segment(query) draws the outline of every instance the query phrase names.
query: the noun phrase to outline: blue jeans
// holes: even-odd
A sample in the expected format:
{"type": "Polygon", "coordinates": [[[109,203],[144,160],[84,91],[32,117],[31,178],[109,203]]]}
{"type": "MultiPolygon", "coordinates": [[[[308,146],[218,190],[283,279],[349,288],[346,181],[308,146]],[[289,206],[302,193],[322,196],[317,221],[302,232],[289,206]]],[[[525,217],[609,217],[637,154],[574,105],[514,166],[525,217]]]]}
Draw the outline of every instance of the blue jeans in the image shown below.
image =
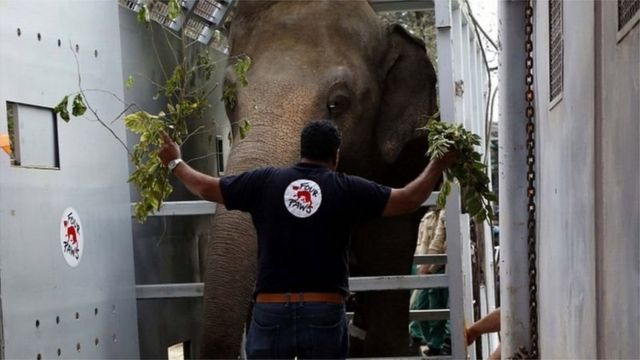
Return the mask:
{"type": "Polygon", "coordinates": [[[349,339],[344,305],[340,304],[306,302],[304,303],[258,303],[254,305],[251,322],[248,332],[246,346],[247,357],[251,359],[297,358],[338,358],[345,359],[348,353],[349,339]]]}

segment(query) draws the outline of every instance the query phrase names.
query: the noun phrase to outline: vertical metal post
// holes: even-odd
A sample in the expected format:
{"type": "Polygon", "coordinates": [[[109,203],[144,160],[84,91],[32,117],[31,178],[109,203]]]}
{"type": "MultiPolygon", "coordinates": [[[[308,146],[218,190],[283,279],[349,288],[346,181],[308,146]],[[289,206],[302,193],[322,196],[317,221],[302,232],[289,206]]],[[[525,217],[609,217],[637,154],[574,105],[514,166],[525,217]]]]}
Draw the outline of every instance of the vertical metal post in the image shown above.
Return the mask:
{"type": "Polygon", "coordinates": [[[469,21],[464,16],[463,12],[462,19],[461,41],[463,62],[461,77],[463,81],[464,95],[463,94],[464,102],[464,124],[467,129],[471,129],[471,119],[473,114],[473,110],[471,98],[472,88],[470,72],[471,72],[471,62],[472,60],[470,54],[470,40],[469,21]]]}
{"type": "Polygon", "coordinates": [[[524,93],[525,65],[525,13],[526,1],[499,1],[499,86],[500,90],[499,133],[500,191],[501,258],[500,263],[501,285],[501,324],[502,354],[506,357],[511,357],[521,345],[529,349],[529,290],[527,232],[527,210],[526,147],[526,105],[524,93]]]}
{"type": "Polygon", "coordinates": [[[467,81],[469,82],[468,87],[471,106],[473,112],[471,118],[471,130],[475,133],[479,133],[479,106],[477,96],[477,91],[480,86],[477,72],[477,68],[479,59],[477,58],[475,38],[473,28],[473,24],[469,18],[468,20],[469,40],[470,72],[467,81]]]}
{"type": "MultiPolygon", "coordinates": [[[[449,280],[450,318],[452,345],[452,357],[458,359],[466,359],[466,347],[464,343],[464,286],[462,268],[460,221],[460,195],[458,187],[454,186],[447,203],[446,213],[448,258],[447,263],[447,271],[449,280]]],[[[451,31],[452,15],[452,5],[450,0],[435,0],[435,12],[437,33],[438,71],[441,118],[445,121],[452,122],[459,118],[455,104],[455,91],[454,62],[452,48],[454,44],[451,31]]]]}
{"type": "MultiPolygon", "coordinates": [[[[461,90],[464,89],[465,84],[461,83],[463,78],[463,67],[467,59],[463,57],[462,38],[462,18],[463,14],[460,7],[452,8],[451,38],[452,36],[453,72],[453,76],[455,81],[461,84],[461,90]]],[[[464,97],[462,92],[458,93],[456,90],[454,98],[454,105],[456,110],[456,114],[461,121],[465,118],[464,97]]]]}
{"type": "MultiPolygon", "coordinates": [[[[484,61],[480,49],[479,39],[476,39],[475,48],[476,57],[475,78],[476,85],[474,86],[477,108],[476,123],[477,121],[477,129],[476,133],[481,136],[481,144],[484,144],[485,122],[484,116],[485,114],[484,108],[485,109],[483,98],[483,91],[486,87],[483,77],[484,67],[484,61]]],[[[484,153],[484,145],[481,145],[481,153],[484,153]]]]}

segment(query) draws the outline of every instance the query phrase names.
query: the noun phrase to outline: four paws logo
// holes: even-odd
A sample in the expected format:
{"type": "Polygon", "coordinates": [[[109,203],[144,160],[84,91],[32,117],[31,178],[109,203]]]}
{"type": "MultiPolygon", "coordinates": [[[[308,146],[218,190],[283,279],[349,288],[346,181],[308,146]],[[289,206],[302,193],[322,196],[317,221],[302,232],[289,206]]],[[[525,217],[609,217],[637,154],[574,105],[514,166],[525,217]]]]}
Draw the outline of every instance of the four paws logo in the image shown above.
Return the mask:
{"type": "Polygon", "coordinates": [[[322,200],[322,195],[320,187],[316,182],[304,179],[299,179],[289,184],[286,189],[284,195],[284,204],[288,211],[293,215],[300,218],[305,218],[314,214],[320,207],[322,200]]]}
{"type": "Polygon", "coordinates": [[[63,255],[67,263],[72,267],[78,266],[82,256],[84,243],[83,238],[84,230],[81,224],[80,218],[76,211],[72,208],[67,208],[64,212],[60,224],[60,239],[63,255]]]}

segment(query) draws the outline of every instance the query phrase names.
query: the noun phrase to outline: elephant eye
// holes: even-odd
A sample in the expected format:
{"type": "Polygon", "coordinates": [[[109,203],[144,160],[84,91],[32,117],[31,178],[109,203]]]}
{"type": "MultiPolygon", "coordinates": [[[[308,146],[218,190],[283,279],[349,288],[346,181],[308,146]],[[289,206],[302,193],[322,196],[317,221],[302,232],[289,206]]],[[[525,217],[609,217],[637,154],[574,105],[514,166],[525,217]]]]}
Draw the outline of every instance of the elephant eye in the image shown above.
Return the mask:
{"type": "Polygon", "coordinates": [[[350,105],[350,101],[349,97],[343,94],[337,94],[330,97],[327,103],[327,107],[329,114],[333,117],[337,116],[347,111],[350,105]]]}

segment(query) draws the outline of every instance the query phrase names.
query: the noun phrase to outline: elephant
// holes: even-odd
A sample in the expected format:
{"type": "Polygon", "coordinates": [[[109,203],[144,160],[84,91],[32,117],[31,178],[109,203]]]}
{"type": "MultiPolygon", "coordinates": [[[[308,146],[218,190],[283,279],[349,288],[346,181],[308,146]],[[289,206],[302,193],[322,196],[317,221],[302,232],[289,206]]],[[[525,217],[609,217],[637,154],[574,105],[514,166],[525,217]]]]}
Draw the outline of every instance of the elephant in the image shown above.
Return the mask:
{"type": "MultiPolygon", "coordinates": [[[[265,166],[290,166],[299,160],[299,135],[304,125],[312,120],[329,119],[335,123],[343,134],[338,171],[360,176],[393,187],[402,187],[417,176],[427,165],[427,134],[419,130],[437,110],[435,70],[426,53],[424,43],[397,26],[384,26],[367,1],[242,1],[238,2],[229,31],[230,58],[245,55],[251,58],[252,64],[246,75],[248,85],[236,87],[236,104],[226,108],[232,131],[233,144],[227,161],[227,175],[265,166]],[[242,137],[239,124],[251,123],[251,130],[242,137]]],[[[219,207],[213,221],[213,238],[207,243],[205,255],[202,358],[229,358],[238,356],[244,326],[250,306],[255,279],[257,246],[255,230],[249,215],[219,207]]],[[[421,214],[379,219],[362,225],[352,232],[351,261],[351,276],[401,275],[410,273],[421,214]]],[[[353,325],[366,332],[365,338],[351,337],[351,356],[387,356],[405,354],[408,350],[408,324],[409,290],[357,293],[353,325]]],[[[239,82],[230,63],[225,76],[225,87],[239,82]]]]}

